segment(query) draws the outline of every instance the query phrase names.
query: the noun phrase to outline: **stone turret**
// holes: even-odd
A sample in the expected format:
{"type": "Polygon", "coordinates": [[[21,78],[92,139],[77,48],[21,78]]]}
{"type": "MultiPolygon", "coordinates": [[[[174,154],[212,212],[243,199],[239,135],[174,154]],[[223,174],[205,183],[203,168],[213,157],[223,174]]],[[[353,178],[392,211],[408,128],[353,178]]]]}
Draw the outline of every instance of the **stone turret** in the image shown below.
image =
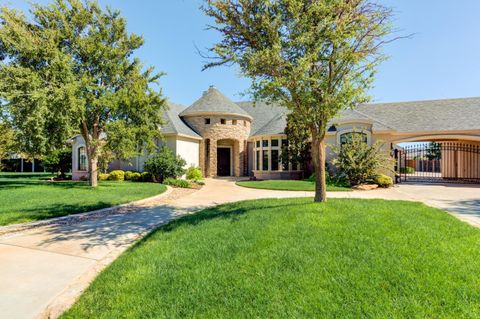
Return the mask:
{"type": "Polygon", "coordinates": [[[246,165],[247,161],[246,146],[250,132],[252,117],[238,105],[230,100],[214,87],[210,87],[203,95],[203,96],[180,114],[183,120],[201,136],[203,140],[200,144],[200,165],[205,176],[209,177],[220,176],[242,176],[246,174],[246,165]]]}

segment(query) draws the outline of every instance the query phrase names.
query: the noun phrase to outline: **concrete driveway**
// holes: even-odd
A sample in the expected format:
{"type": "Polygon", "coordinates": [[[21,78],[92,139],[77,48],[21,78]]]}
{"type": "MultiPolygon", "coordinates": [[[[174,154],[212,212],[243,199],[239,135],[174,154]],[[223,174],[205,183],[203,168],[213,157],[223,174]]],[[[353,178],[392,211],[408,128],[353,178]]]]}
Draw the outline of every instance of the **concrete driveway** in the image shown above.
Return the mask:
{"type": "Polygon", "coordinates": [[[476,227],[480,227],[480,185],[436,184],[401,184],[393,190],[407,197],[411,200],[420,201],[430,206],[439,208],[447,211],[461,220],[466,222],[476,227]]]}
{"type": "MultiPolygon", "coordinates": [[[[224,179],[209,179],[201,190],[195,191],[176,190],[167,196],[161,197],[148,206],[134,208],[130,213],[105,216],[68,225],[61,224],[45,226],[0,237],[0,318],[40,318],[57,317],[65,308],[69,307],[100,271],[146,232],[177,217],[219,204],[244,200],[263,198],[280,198],[313,196],[312,192],[275,191],[243,188],[235,185],[234,180],[224,179]]],[[[404,185],[386,190],[329,193],[328,197],[365,198],[379,198],[391,200],[401,200],[420,201],[433,206],[445,209],[473,225],[480,226],[480,187],[444,185],[404,185]]]]}

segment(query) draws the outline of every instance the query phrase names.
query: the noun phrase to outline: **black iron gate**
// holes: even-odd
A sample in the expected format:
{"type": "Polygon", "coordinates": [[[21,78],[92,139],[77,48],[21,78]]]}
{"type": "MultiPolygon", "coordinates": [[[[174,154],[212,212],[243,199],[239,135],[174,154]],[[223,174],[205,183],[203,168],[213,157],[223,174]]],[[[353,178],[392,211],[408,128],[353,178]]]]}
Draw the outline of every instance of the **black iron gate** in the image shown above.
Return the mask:
{"type": "Polygon", "coordinates": [[[458,142],[432,142],[428,143],[417,143],[401,148],[395,150],[397,178],[397,182],[415,182],[438,183],[480,183],[480,145],[476,145],[458,142]]]}

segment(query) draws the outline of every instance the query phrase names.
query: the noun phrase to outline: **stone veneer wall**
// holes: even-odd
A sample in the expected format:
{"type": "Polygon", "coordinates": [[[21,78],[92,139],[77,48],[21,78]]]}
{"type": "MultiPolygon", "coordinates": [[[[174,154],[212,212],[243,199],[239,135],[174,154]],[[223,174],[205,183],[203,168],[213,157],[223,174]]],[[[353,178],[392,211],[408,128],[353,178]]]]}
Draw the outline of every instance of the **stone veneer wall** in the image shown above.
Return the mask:
{"type": "Polygon", "coordinates": [[[233,165],[233,174],[238,177],[246,174],[245,168],[246,166],[246,142],[250,134],[251,125],[251,121],[244,117],[231,115],[227,116],[212,115],[192,116],[190,115],[183,118],[197,133],[201,135],[203,139],[200,144],[199,164],[205,177],[213,177],[217,175],[217,142],[220,141],[222,145],[228,145],[233,147],[232,157],[233,165]],[[206,148],[207,138],[209,141],[209,157],[207,160],[206,148]],[[205,124],[205,118],[210,118],[210,124],[205,124]],[[221,124],[221,119],[225,119],[226,124],[221,124]],[[232,124],[234,120],[238,121],[236,125],[232,124]]]}

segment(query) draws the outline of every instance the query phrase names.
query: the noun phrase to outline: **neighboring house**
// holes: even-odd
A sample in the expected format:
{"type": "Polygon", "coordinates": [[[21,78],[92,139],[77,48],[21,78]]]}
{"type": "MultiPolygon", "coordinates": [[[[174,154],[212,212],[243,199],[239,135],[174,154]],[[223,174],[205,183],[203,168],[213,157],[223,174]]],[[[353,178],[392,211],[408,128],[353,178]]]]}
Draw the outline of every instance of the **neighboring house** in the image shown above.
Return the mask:
{"type": "MultiPolygon", "coordinates": [[[[170,104],[170,109],[165,114],[166,123],[161,130],[165,138],[157,144],[166,145],[187,161],[187,165],[200,166],[206,177],[225,176],[254,176],[260,179],[293,179],[302,177],[301,167],[295,163],[282,164],[280,160],[281,146],[288,139],[284,133],[288,111],[283,107],[261,103],[245,102],[234,103],[214,87],[210,87],[203,96],[189,107],[170,104]]],[[[366,104],[343,112],[329,124],[326,138],[328,145],[338,145],[347,139],[349,134],[363,134],[368,144],[381,140],[388,150],[395,148],[397,143],[419,141],[460,141],[474,145],[480,145],[480,98],[440,100],[396,103],[366,104]]],[[[79,135],[73,139],[73,176],[76,180],[86,173],[87,166],[83,138],[79,135]]],[[[125,162],[116,161],[110,165],[110,169],[118,169],[142,171],[144,162],[148,154],[125,162]]],[[[328,149],[328,160],[333,156],[328,149]]]]}

